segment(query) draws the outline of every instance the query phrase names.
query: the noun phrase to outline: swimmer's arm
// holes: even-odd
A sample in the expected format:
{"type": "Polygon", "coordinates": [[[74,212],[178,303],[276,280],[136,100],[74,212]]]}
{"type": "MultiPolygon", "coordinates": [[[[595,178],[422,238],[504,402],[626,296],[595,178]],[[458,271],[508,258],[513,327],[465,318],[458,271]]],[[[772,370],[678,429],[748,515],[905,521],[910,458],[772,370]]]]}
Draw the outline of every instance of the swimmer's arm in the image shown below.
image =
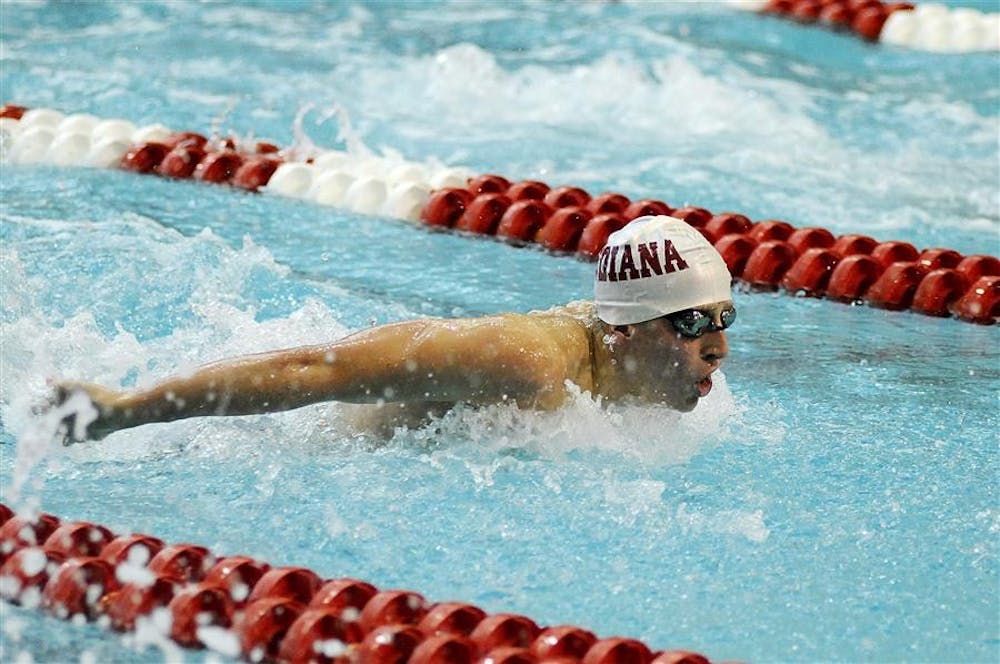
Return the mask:
{"type": "Polygon", "coordinates": [[[355,334],[335,343],[270,352],[230,359],[203,366],[189,375],[170,378],[147,389],[117,392],[90,385],[66,383],[59,386],[64,401],[69,391],[84,390],[97,409],[97,418],[87,429],[88,437],[99,438],[117,430],[155,422],[166,422],[189,417],[254,414],[281,411],[330,400],[360,403],[403,401],[451,402],[464,400],[483,404],[508,399],[528,403],[544,397],[562,383],[539,351],[525,351],[537,345],[530,332],[517,325],[466,324],[441,321],[417,321],[384,326],[355,334]]]}

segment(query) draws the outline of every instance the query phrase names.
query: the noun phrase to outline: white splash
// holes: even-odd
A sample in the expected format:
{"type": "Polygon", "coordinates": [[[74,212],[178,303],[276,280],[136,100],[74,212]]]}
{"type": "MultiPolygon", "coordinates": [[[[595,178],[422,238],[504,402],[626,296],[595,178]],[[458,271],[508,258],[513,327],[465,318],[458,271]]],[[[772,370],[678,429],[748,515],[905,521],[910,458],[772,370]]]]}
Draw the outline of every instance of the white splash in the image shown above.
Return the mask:
{"type": "Polygon", "coordinates": [[[762,510],[747,511],[735,510],[723,510],[714,512],[692,511],[683,503],[677,507],[676,521],[684,531],[717,533],[742,537],[752,542],[761,543],[768,539],[770,532],[766,525],[762,510]]]}
{"type": "Polygon", "coordinates": [[[737,413],[737,407],[722,374],[718,372],[714,390],[689,413],[680,413],[659,405],[641,404],[606,404],[570,384],[571,400],[564,408],[549,412],[520,409],[513,405],[501,405],[479,408],[459,406],[422,429],[397,432],[397,439],[434,444],[441,440],[466,441],[494,451],[520,449],[546,457],[560,457],[572,451],[591,450],[620,453],[652,465],[683,463],[715,440],[729,418],[737,413]]]}

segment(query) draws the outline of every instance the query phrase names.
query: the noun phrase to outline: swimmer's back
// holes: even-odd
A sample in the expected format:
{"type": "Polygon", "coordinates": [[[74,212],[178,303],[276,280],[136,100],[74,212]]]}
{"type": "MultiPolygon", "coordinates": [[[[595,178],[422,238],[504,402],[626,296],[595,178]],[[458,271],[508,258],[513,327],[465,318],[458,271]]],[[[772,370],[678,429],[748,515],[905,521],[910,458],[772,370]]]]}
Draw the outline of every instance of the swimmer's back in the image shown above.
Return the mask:
{"type": "MultiPolygon", "coordinates": [[[[465,342],[472,341],[476,356],[475,365],[484,361],[501,365],[530,367],[535,376],[529,404],[522,398],[515,399],[519,405],[545,409],[559,407],[565,400],[567,379],[586,391],[593,389],[590,342],[594,316],[592,303],[575,302],[560,307],[526,313],[507,313],[479,318],[426,320],[420,328],[414,330],[410,356],[419,356],[433,346],[433,355],[446,356],[451,354],[450,348],[466,348],[470,343],[455,343],[460,339],[465,342]]],[[[462,362],[461,350],[449,361],[462,362]]]]}
{"type": "MultiPolygon", "coordinates": [[[[473,339],[477,362],[486,357],[503,364],[541,365],[548,376],[539,380],[546,386],[532,391],[531,399],[511,394],[509,399],[498,399],[527,407],[549,409],[561,406],[567,396],[566,382],[570,381],[585,391],[593,391],[590,343],[592,328],[596,320],[593,303],[574,302],[567,305],[526,313],[507,313],[479,318],[457,319],[431,319],[402,323],[412,334],[404,354],[408,357],[418,357],[430,354],[444,357],[438,365],[469,362],[462,349],[468,343],[455,343],[460,339],[473,339]]],[[[357,428],[380,433],[388,438],[397,427],[413,428],[425,425],[430,416],[439,416],[454,405],[454,401],[431,401],[409,400],[403,403],[356,406],[349,408],[351,424],[357,428]]],[[[473,405],[493,404],[499,400],[493,397],[481,400],[471,398],[466,401],[473,405]]]]}

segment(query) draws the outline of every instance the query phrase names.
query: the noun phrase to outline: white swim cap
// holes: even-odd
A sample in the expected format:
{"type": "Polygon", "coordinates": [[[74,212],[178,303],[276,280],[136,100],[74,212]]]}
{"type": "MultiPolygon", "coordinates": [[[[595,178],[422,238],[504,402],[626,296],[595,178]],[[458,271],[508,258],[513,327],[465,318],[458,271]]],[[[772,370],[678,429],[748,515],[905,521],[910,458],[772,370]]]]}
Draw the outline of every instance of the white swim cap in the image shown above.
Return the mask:
{"type": "Polygon", "coordinates": [[[610,325],[622,325],[644,322],[675,312],[731,299],[731,276],[722,257],[701,233],[683,221],[669,216],[649,216],[634,220],[612,234],[598,256],[595,280],[595,299],[598,317],[610,325]]]}

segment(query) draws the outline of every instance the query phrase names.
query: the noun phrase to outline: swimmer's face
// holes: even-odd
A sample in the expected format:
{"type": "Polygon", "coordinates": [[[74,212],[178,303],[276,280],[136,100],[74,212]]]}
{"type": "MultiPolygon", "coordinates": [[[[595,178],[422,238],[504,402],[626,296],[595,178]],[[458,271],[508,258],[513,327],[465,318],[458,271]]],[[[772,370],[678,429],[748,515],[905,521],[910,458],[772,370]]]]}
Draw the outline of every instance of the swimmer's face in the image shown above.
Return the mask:
{"type": "Polygon", "coordinates": [[[714,323],[698,337],[685,336],[665,317],[623,327],[624,337],[614,351],[617,364],[631,393],[648,400],[662,403],[680,411],[691,411],[712,389],[711,374],[717,370],[728,353],[726,334],[721,328],[726,310],[732,308],[732,301],[726,301],[696,308],[700,312],[710,317],[714,323]]]}

